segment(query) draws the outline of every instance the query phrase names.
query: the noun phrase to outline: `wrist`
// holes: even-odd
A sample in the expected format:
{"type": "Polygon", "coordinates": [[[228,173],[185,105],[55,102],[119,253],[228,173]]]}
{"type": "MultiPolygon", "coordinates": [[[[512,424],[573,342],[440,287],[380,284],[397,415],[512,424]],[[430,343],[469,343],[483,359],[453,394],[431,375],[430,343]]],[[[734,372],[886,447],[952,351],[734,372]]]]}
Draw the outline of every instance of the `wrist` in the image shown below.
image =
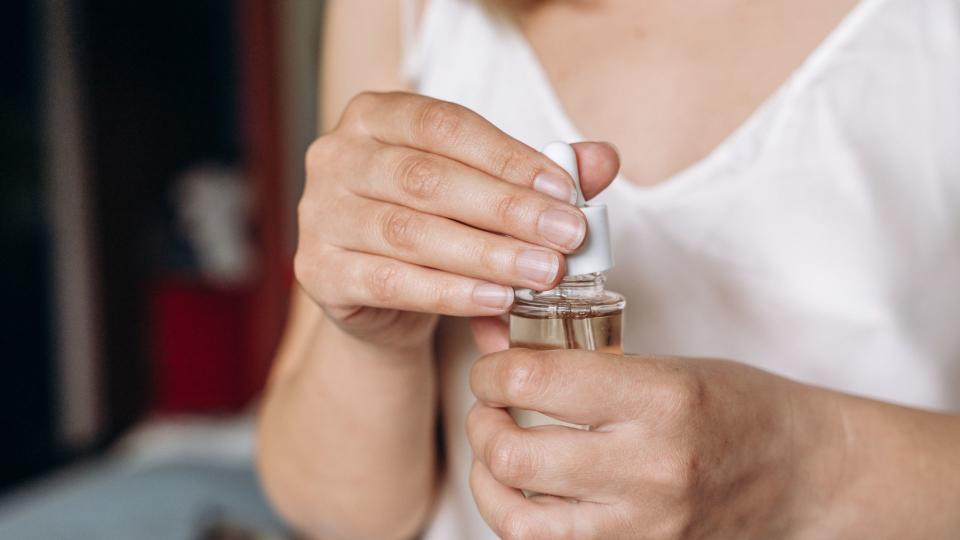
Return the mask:
{"type": "Polygon", "coordinates": [[[397,357],[412,357],[432,348],[434,335],[439,319],[438,314],[382,309],[361,308],[343,320],[325,310],[321,313],[329,327],[342,341],[361,353],[374,357],[392,358],[397,357]]]}
{"type": "Polygon", "coordinates": [[[383,332],[379,336],[359,335],[343,328],[331,319],[327,318],[324,325],[324,331],[317,338],[334,344],[339,354],[337,356],[350,358],[354,361],[375,367],[392,370],[419,369],[432,364],[433,352],[433,331],[436,323],[430,324],[428,332],[417,331],[418,336],[414,339],[392,339],[383,332]]]}
{"type": "Polygon", "coordinates": [[[434,380],[433,344],[430,340],[413,346],[392,348],[388,346],[364,340],[344,331],[323,315],[311,330],[312,343],[304,350],[297,367],[283,379],[307,390],[307,394],[340,395],[347,401],[353,400],[350,396],[358,393],[364,395],[379,394],[384,398],[398,393],[420,392],[426,397],[433,392],[434,380]]]}
{"type": "Polygon", "coordinates": [[[792,461],[792,481],[788,520],[789,538],[799,539],[830,538],[836,533],[836,521],[846,510],[843,500],[845,488],[852,481],[850,477],[854,472],[849,462],[851,458],[849,434],[850,411],[843,395],[827,390],[794,382],[788,394],[790,401],[792,461]]]}
{"type": "Polygon", "coordinates": [[[902,537],[952,538],[960,523],[955,511],[960,503],[960,462],[955,449],[960,442],[960,419],[954,416],[913,409],[811,387],[800,392],[798,418],[808,417],[795,431],[799,467],[797,496],[794,507],[793,538],[902,537]]]}

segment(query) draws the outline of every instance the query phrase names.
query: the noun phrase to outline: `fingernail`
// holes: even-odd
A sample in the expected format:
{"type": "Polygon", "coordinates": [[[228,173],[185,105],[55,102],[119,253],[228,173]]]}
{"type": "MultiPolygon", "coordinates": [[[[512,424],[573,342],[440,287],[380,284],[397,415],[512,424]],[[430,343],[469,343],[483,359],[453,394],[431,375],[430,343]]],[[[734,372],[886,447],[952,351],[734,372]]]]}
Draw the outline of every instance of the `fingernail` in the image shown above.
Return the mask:
{"type": "Polygon", "coordinates": [[[512,288],[506,287],[491,283],[477,285],[473,292],[473,301],[479,305],[491,308],[502,309],[507,309],[513,304],[514,298],[514,292],[512,288]]]}
{"type": "Polygon", "coordinates": [[[580,245],[586,232],[586,226],[584,220],[579,216],[571,212],[554,209],[545,211],[541,216],[538,225],[541,236],[548,241],[565,249],[572,250],[580,245]]]}
{"type": "Polygon", "coordinates": [[[604,141],[603,144],[604,144],[613,150],[617,155],[620,158],[621,154],[618,147],[613,143],[608,141],[604,141]]]}
{"type": "Polygon", "coordinates": [[[551,252],[540,250],[523,250],[518,255],[515,262],[516,271],[519,276],[524,279],[543,284],[550,283],[555,279],[559,269],[559,257],[555,254],[551,252]]]}
{"type": "Polygon", "coordinates": [[[542,172],[534,179],[533,186],[534,190],[559,200],[572,204],[576,201],[576,194],[570,180],[562,176],[549,172],[542,172]]]}

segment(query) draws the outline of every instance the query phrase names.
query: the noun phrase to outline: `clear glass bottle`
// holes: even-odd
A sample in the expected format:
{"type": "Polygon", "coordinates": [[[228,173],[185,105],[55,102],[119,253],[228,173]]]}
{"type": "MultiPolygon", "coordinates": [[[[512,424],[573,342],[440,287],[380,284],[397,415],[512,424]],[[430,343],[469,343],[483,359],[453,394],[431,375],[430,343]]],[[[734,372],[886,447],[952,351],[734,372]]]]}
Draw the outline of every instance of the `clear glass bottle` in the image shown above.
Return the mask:
{"type": "MultiPolygon", "coordinates": [[[[553,142],[543,149],[543,153],[567,171],[575,183],[576,203],[586,219],[588,228],[585,240],[578,251],[566,257],[566,275],[556,288],[543,292],[521,289],[516,292],[515,303],[510,314],[510,346],[534,349],[577,349],[622,354],[621,330],[626,301],[622,295],[604,289],[606,277],[602,274],[614,266],[606,208],[602,205],[586,205],[579,184],[579,169],[575,150],[564,142],[553,142]]],[[[535,411],[511,409],[511,414],[521,427],[556,424],[585,429],[590,426],[575,425],[560,421],[535,411]]]]}
{"type": "Polygon", "coordinates": [[[526,289],[517,290],[515,304],[510,314],[510,336],[511,346],[533,349],[578,349],[622,354],[621,331],[625,300],[623,295],[604,289],[606,279],[603,273],[593,273],[584,275],[565,277],[556,288],[543,292],[537,292],[526,289]]]}
{"type": "MultiPolygon", "coordinates": [[[[601,272],[565,277],[556,288],[543,292],[522,289],[517,291],[515,304],[510,314],[509,330],[511,347],[518,347],[543,350],[552,349],[575,349],[622,354],[622,333],[623,315],[626,302],[623,295],[604,289],[606,278],[601,272]]],[[[586,429],[590,427],[567,423],[534,411],[511,409],[511,413],[521,428],[553,424],[586,429]]]]}

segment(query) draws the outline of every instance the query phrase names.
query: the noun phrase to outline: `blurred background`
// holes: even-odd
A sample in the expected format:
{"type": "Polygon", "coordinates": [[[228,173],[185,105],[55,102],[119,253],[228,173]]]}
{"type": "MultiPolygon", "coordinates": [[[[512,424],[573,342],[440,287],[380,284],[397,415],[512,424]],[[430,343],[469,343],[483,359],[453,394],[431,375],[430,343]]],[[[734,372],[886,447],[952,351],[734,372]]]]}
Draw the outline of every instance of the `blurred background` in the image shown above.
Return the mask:
{"type": "Polygon", "coordinates": [[[0,383],[0,538],[230,538],[285,537],[283,527],[265,504],[252,471],[252,413],[284,321],[294,239],[295,202],[302,182],[302,155],[315,130],[317,48],[322,10],[321,0],[177,0],[158,3],[93,0],[9,0],[0,17],[0,152],[0,296],[3,308],[3,374],[0,383]]]}

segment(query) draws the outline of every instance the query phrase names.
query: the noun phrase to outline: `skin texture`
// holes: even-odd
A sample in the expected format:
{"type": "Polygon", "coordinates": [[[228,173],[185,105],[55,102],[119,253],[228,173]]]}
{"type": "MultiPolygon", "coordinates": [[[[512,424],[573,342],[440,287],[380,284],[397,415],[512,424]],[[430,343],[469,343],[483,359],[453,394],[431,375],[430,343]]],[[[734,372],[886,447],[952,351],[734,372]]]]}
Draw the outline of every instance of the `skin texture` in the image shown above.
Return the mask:
{"type": "MultiPolygon", "coordinates": [[[[577,248],[583,240],[586,226],[582,214],[569,202],[573,193],[572,181],[562,169],[534,150],[502,133],[479,115],[457,105],[403,93],[362,93],[352,100],[337,127],[312,145],[307,156],[308,180],[299,208],[301,237],[294,268],[303,287],[341,330],[362,340],[401,349],[426,342],[438,314],[461,316],[491,315],[505,312],[513,302],[512,286],[551,288],[559,281],[563,255],[577,248]],[[535,191],[549,174],[557,181],[562,200],[535,191]],[[544,263],[541,267],[524,263],[525,258],[544,263]],[[533,278],[523,272],[528,267],[538,271],[533,278]]],[[[602,160],[610,164],[586,175],[585,184],[593,191],[612,180],[617,158],[613,148],[598,143],[580,143],[575,148],[588,162],[602,160]]]]}
{"type": "Polygon", "coordinates": [[[854,6],[857,0],[708,0],[696,1],[649,0],[561,1],[536,2],[533,9],[517,15],[568,115],[586,138],[601,137],[616,144],[622,150],[624,176],[636,184],[653,185],[702,159],[739,127],[790,75],[854,6]]]}
{"type": "MultiPolygon", "coordinates": [[[[509,137],[468,109],[406,93],[369,91],[394,87],[397,58],[382,51],[393,51],[396,5],[381,12],[385,20],[371,19],[365,6],[348,2],[331,3],[324,63],[324,135],[312,144],[306,156],[307,180],[298,211],[300,240],[294,264],[298,282],[289,323],[271,375],[258,426],[258,465],[263,484],[278,511],[300,531],[325,538],[410,538],[423,524],[431,507],[438,472],[435,447],[436,383],[432,337],[438,315],[487,316],[506,312],[512,300],[512,286],[553,287],[563,270],[563,257],[582,242],[582,213],[569,203],[573,183],[564,171],[534,150],[509,137]],[[567,238],[549,233],[549,221],[566,223],[567,238]],[[350,37],[361,33],[373,40],[356,49],[350,37]],[[537,264],[519,264],[530,253],[537,264]]],[[[619,166],[616,150],[604,143],[579,143],[575,148],[584,167],[580,180],[587,197],[598,193],[613,179],[619,166]]]]}
{"type": "MultiPolygon", "coordinates": [[[[276,508],[306,536],[326,538],[413,538],[429,517],[439,478],[436,451],[437,383],[433,335],[439,314],[472,317],[473,334],[486,355],[474,367],[470,382],[479,402],[468,418],[469,438],[477,459],[470,478],[478,507],[492,528],[506,538],[954,538],[958,530],[960,421],[954,416],[908,409],[805,386],[727,360],[615,357],[596,353],[508,351],[505,328],[495,316],[507,310],[510,286],[551,287],[563,269],[563,256],[577,246],[579,234],[562,241],[543,233],[544,215],[559,212],[575,225],[580,213],[565,200],[567,175],[533,151],[462,107],[401,92],[397,1],[330,1],[323,50],[321,134],[306,155],[307,180],[299,208],[299,244],[295,262],[297,281],[289,323],[271,376],[258,427],[258,465],[263,483],[276,508]],[[507,405],[533,409],[596,428],[586,433],[551,427],[521,431],[504,412],[507,405]],[[538,264],[518,264],[524,251],[536,253],[538,264]],[[557,495],[523,499],[520,488],[557,495]]],[[[613,141],[623,151],[626,176],[641,184],[654,184],[703,157],[757,108],[849,10],[853,0],[675,2],[612,0],[608,2],[541,2],[517,15],[571,116],[586,134],[613,141]]],[[[586,193],[593,196],[610,182],[621,165],[617,151],[600,142],[576,146],[586,193]]]]}
{"type": "Polygon", "coordinates": [[[960,431],[956,417],[898,407],[799,384],[732,361],[624,356],[582,351],[535,351],[507,348],[507,327],[497,319],[477,319],[472,328],[484,355],[471,369],[471,387],[478,400],[467,420],[468,435],[475,457],[470,481],[481,515],[501,538],[651,539],[724,538],[952,538],[959,529],[960,477],[955,470],[960,431]],[[592,426],[589,432],[558,426],[519,429],[506,407],[537,410],[566,422],[592,426]],[[525,499],[520,489],[547,494],[525,499]]]}

